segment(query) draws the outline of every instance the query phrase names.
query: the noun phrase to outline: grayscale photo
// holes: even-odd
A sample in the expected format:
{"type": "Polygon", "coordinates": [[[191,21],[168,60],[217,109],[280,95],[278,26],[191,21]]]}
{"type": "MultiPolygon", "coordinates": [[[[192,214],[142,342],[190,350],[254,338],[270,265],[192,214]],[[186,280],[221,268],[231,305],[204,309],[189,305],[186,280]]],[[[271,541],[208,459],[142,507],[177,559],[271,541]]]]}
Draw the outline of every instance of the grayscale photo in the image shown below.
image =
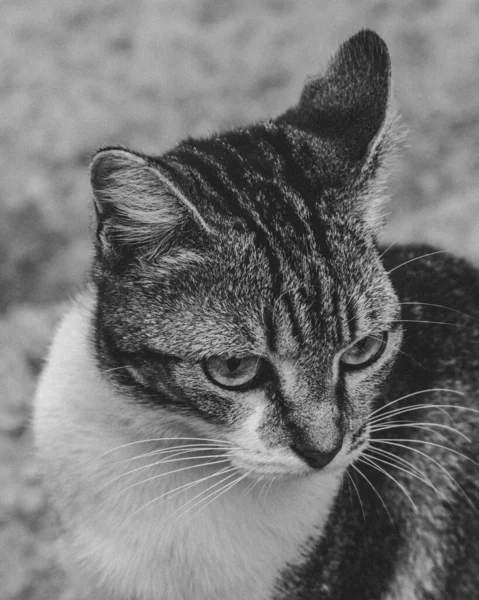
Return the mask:
{"type": "Polygon", "coordinates": [[[6,0],[0,4],[0,148],[0,600],[479,600],[479,6],[476,0],[336,0],[39,0],[32,2],[6,0]]]}

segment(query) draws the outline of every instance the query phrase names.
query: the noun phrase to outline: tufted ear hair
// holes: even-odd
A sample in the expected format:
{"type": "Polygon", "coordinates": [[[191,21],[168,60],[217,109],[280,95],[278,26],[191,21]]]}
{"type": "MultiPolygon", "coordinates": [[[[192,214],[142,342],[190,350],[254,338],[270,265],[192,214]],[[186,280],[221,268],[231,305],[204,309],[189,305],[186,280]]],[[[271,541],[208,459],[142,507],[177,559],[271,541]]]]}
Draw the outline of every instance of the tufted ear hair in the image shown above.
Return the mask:
{"type": "Polygon", "coordinates": [[[94,195],[96,245],[103,257],[113,258],[119,255],[131,255],[135,253],[144,257],[153,258],[169,250],[173,245],[181,243],[180,239],[186,231],[196,227],[205,230],[209,229],[196,209],[163,171],[160,165],[139,154],[120,148],[110,148],[98,151],[92,161],[90,168],[91,183],[94,195]]]}
{"type": "Polygon", "coordinates": [[[354,163],[363,162],[372,155],[384,132],[387,119],[390,96],[390,80],[391,70],[389,54],[385,43],[374,31],[362,30],[341,45],[330,61],[325,73],[311,79],[305,86],[297,106],[289,110],[278,118],[276,122],[288,124],[317,135],[334,146],[343,158],[354,163]]]}

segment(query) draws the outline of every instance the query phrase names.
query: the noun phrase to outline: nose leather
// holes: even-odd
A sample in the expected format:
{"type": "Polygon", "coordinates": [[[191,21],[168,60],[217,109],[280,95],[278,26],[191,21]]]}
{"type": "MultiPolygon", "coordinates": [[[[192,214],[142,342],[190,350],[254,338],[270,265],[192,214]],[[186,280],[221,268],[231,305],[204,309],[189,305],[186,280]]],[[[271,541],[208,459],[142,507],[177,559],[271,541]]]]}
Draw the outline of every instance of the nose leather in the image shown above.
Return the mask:
{"type": "Polygon", "coordinates": [[[305,448],[296,446],[292,446],[293,450],[305,460],[310,467],[317,469],[321,469],[331,462],[341,449],[341,444],[340,444],[332,450],[328,452],[323,452],[315,450],[309,448],[305,448]]]}

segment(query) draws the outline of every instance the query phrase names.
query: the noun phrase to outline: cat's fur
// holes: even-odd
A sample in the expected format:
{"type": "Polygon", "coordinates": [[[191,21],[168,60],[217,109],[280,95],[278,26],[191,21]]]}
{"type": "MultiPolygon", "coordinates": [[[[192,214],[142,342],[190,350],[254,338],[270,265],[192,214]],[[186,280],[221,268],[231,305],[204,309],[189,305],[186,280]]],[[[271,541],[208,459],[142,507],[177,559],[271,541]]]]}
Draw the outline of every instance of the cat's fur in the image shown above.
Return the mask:
{"type": "Polygon", "coordinates": [[[186,141],[159,158],[109,147],[96,154],[91,170],[95,204],[95,258],[89,287],[73,304],[58,331],[35,400],[35,432],[46,480],[61,532],[62,555],[82,598],[124,600],[463,599],[476,598],[479,518],[477,414],[478,403],[479,277],[469,265],[425,248],[395,248],[382,254],[376,243],[387,156],[395,138],[395,120],[390,107],[390,63],[386,45],[375,33],[362,31],[340,47],[324,75],[308,82],[298,105],[276,119],[203,139],[186,141]],[[254,384],[235,390],[216,384],[205,365],[211,357],[257,357],[264,370],[254,384]],[[386,340],[374,360],[361,368],[348,367],[343,358],[365,336],[386,340]]]}

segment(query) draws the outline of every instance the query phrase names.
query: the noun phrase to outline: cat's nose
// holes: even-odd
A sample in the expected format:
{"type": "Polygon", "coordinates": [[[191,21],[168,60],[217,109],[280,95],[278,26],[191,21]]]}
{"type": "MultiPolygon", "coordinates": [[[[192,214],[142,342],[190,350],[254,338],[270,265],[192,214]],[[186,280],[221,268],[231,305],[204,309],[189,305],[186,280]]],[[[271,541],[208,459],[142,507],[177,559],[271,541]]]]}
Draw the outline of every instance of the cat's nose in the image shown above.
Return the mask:
{"type": "Polygon", "coordinates": [[[326,452],[319,451],[299,445],[292,445],[293,450],[305,460],[310,467],[317,469],[321,469],[331,462],[341,449],[342,444],[338,444],[333,450],[326,452]]]}

